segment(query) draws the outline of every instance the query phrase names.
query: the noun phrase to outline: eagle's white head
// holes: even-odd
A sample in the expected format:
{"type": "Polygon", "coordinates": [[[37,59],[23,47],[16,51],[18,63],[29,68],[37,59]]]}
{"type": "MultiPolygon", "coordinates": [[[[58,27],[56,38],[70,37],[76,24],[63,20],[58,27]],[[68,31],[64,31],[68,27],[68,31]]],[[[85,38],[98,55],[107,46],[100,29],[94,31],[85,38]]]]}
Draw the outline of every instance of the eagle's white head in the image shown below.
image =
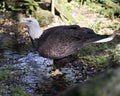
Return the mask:
{"type": "Polygon", "coordinates": [[[37,39],[41,36],[43,32],[40,28],[39,22],[34,18],[22,18],[21,21],[23,23],[28,27],[29,34],[30,36],[33,40],[37,39]]]}

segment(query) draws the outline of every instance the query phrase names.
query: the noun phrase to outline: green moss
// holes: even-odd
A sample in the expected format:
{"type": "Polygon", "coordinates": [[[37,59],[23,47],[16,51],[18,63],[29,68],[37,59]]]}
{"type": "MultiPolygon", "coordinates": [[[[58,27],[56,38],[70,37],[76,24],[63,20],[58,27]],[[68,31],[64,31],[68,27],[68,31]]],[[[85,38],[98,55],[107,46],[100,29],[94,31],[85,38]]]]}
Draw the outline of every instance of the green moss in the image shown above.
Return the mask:
{"type": "Polygon", "coordinates": [[[24,87],[20,85],[11,85],[13,84],[9,85],[8,85],[4,83],[0,83],[0,94],[3,96],[29,96],[31,95],[27,92],[26,92],[24,87]]]}
{"type": "Polygon", "coordinates": [[[24,86],[22,86],[18,84],[17,84],[14,82],[12,81],[16,80],[15,77],[16,79],[18,75],[18,77],[24,74],[21,72],[21,69],[20,71],[15,68],[14,66],[10,65],[5,65],[1,68],[0,73],[0,95],[5,96],[30,96],[29,93],[26,92],[24,86]],[[13,70],[18,70],[15,72],[13,72],[13,70]]]}
{"type": "Polygon", "coordinates": [[[10,70],[2,70],[4,71],[0,71],[0,81],[2,79],[7,80],[13,77],[12,76],[10,73],[10,70]]]}
{"type": "Polygon", "coordinates": [[[26,92],[25,93],[24,87],[17,85],[13,87],[9,87],[11,88],[9,89],[11,92],[12,96],[30,96],[30,94],[26,92]]]}
{"type": "Polygon", "coordinates": [[[119,23],[115,23],[115,24],[111,26],[112,25],[108,25],[107,28],[110,28],[114,30],[119,29],[120,29],[120,24],[119,23]]]}
{"type": "Polygon", "coordinates": [[[10,65],[8,66],[4,66],[0,71],[0,80],[8,80],[13,77],[11,73],[11,68],[12,68],[14,67],[10,65]]]}

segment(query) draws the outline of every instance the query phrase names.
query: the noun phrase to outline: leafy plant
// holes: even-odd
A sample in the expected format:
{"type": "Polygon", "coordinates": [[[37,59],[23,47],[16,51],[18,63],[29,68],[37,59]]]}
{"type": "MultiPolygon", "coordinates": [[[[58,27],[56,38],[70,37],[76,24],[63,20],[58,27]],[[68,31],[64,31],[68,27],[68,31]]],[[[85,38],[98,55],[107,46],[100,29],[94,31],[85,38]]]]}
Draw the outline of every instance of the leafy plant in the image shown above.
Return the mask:
{"type": "Polygon", "coordinates": [[[35,8],[37,7],[39,2],[32,0],[4,0],[0,1],[0,12],[10,11],[19,12],[23,12],[27,15],[33,14],[31,13],[33,12],[37,9],[35,8]]]}

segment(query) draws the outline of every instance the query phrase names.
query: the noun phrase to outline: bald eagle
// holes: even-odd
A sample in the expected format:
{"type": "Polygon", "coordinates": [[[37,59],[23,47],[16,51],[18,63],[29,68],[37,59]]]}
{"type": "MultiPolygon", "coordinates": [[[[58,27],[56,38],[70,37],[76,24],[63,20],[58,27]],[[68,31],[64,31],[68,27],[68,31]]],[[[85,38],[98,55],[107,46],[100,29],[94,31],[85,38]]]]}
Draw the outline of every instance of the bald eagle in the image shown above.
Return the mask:
{"type": "Polygon", "coordinates": [[[34,46],[42,57],[53,59],[55,61],[56,61],[75,53],[82,48],[87,45],[93,43],[98,43],[111,41],[119,32],[119,36],[120,35],[120,31],[116,31],[111,35],[100,35],[95,33],[92,29],[84,27],[81,27],[77,25],[62,26],[58,26],[52,27],[43,31],[43,29],[42,31],[38,22],[35,18],[23,18],[22,21],[28,28],[29,34],[32,40],[34,46]]]}

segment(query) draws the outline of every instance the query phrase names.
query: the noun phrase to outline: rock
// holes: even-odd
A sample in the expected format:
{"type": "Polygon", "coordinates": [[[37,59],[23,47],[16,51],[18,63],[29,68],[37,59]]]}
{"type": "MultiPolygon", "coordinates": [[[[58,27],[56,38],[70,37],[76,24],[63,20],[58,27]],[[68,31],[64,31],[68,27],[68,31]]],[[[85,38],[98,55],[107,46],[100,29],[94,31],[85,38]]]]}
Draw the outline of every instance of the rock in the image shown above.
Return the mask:
{"type": "Polygon", "coordinates": [[[12,47],[12,46],[15,42],[15,40],[4,34],[0,34],[0,45],[1,43],[0,49],[7,49],[12,47]]]}
{"type": "Polygon", "coordinates": [[[39,22],[40,26],[45,26],[50,24],[51,23],[52,23],[54,17],[52,13],[46,10],[43,10],[39,8],[38,7],[37,12],[36,10],[33,16],[33,17],[37,17],[36,18],[39,22]]]}

